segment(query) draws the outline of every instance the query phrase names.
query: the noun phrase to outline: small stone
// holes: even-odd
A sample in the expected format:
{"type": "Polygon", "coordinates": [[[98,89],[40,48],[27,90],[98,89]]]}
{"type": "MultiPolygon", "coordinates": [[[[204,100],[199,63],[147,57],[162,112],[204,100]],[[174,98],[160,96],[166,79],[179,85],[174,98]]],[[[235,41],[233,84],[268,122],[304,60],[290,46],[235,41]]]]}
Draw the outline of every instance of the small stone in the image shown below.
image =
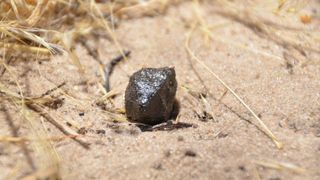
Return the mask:
{"type": "Polygon", "coordinates": [[[157,170],[163,170],[163,167],[161,163],[157,163],[153,165],[153,168],[157,170]]]}
{"type": "Polygon", "coordinates": [[[177,82],[175,76],[175,72],[174,68],[165,67],[163,68],[144,68],[134,73],[131,77],[125,93],[125,104],[126,114],[129,120],[135,122],[146,124],[153,125],[165,122],[169,120],[172,114],[175,98],[177,87],[177,82]]]}
{"type": "Polygon", "coordinates": [[[241,165],[237,167],[239,168],[238,169],[242,171],[246,171],[246,170],[245,166],[241,165]]]}
{"type": "Polygon", "coordinates": [[[79,133],[77,134],[81,134],[84,135],[88,132],[86,128],[85,127],[81,127],[77,132],[79,133]]]}
{"type": "Polygon", "coordinates": [[[192,150],[186,150],[185,155],[186,156],[192,157],[196,157],[198,155],[192,150]]]}
{"type": "Polygon", "coordinates": [[[181,142],[181,141],[185,141],[184,140],[183,136],[178,136],[178,139],[177,140],[181,142]]]}
{"type": "Polygon", "coordinates": [[[101,129],[100,130],[96,130],[96,133],[99,134],[105,134],[106,133],[105,130],[101,129]]]}

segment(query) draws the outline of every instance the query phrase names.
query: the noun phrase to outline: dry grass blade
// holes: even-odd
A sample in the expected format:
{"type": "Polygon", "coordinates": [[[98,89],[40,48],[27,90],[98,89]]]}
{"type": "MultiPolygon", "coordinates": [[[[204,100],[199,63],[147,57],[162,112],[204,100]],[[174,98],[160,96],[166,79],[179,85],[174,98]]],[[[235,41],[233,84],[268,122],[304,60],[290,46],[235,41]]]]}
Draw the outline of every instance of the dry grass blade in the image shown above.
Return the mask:
{"type": "Polygon", "coordinates": [[[44,169],[37,171],[34,173],[23,178],[21,179],[24,180],[29,180],[46,179],[60,179],[59,176],[59,175],[56,170],[51,168],[46,168],[48,169],[44,169]]]}
{"type": "Polygon", "coordinates": [[[92,7],[96,13],[98,15],[95,15],[95,13],[93,13],[95,21],[101,25],[107,32],[111,37],[114,43],[125,60],[127,60],[127,58],[124,51],[122,47],[118,41],[118,40],[114,32],[110,27],[107,22],[103,17],[103,13],[101,11],[98,7],[96,3],[93,2],[92,5],[92,7]]]}
{"type": "MultiPolygon", "coordinates": [[[[34,115],[25,105],[26,102],[30,101],[30,99],[26,99],[23,94],[22,90],[17,78],[7,66],[3,64],[5,68],[6,68],[10,75],[14,80],[19,90],[19,96],[7,89],[0,83],[0,97],[4,97],[5,101],[0,101],[4,103],[9,102],[16,107],[17,111],[19,111],[21,115],[25,121],[25,123],[28,127],[31,136],[35,139],[39,139],[39,141],[30,141],[30,144],[33,149],[34,153],[38,155],[38,159],[40,164],[35,165],[33,159],[29,155],[27,147],[25,151],[28,158],[28,161],[31,166],[33,171],[45,169],[50,169],[57,176],[59,173],[59,158],[55,149],[50,142],[42,139],[46,139],[47,134],[44,128],[40,126],[40,121],[36,121],[34,115]]],[[[24,145],[24,140],[21,144],[24,145]]]]}
{"type": "Polygon", "coordinates": [[[216,121],[217,120],[214,114],[212,106],[208,101],[205,96],[206,96],[204,93],[198,92],[195,91],[185,85],[182,85],[181,88],[187,92],[189,96],[186,97],[186,99],[190,104],[192,108],[195,113],[201,120],[206,121],[210,119],[211,119],[214,121],[216,121]],[[196,106],[198,105],[201,104],[201,106],[200,107],[196,106]]]}
{"type": "Polygon", "coordinates": [[[215,73],[203,62],[198,58],[190,48],[189,46],[191,37],[193,32],[194,32],[196,25],[197,24],[195,24],[187,36],[185,47],[188,53],[191,57],[193,59],[209,72],[211,74],[226,88],[227,88],[229,92],[231,92],[234,97],[253,115],[261,126],[263,130],[263,132],[267,134],[273,141],[276,144],[277,148],[282,149],[283,145],[275,136],[264,123],[256,114],[242,99],[215,73]]]}
{"type": "Polygon", "coordinates": [[[39,139],[33,139],[25,137],[16,137],[4,136],[0,136],[0,142],[18,143],[20,143],[28,141],[40,141],[45,140],[56,141],[60,141],[68,139],[73,138],[81,137],[83,135],[66,135],[64,136],[56,136],[50,137],[43,139],[45,138],[39,139]]]}
{"type": "MultiPolygon", "coordinates": [[[[221,16],[229,19],[233,22],[237,22],[243,25],[253,31],[257,35],[262,38],[272,41],[283,48],[291,51],[295,50],[304,56],[306,56],[305,60],[309,60],[307,59],[308,53],[320,53],[319,49],[319,45],[316,41],[316,37],[319,36],[319,30],[316,28],[303,28],[296,25],[287,25],[291,23],[281,23],[276,20],[286,20],[280,18],[273,20],[268,19],[265,17],[261,16],[261,9],[253,10],[251,6],[247,7],[242,3],[233,2],[224,0],[219,0],[217,6],[223,8],[216,8],[212,12],[221,16]],[[303,37],[303,40],[302,40],[298,37],[303,37]]],[[[308,4],[308,0],[301,0],[285,1],[283,0],[283,3],[279,3],[279,10],[283,8],[288,10],[289,6],[296,10],[302,8],[307,4],[308,4]],[[286,4],[287,8],[284,8],[283,4],[286,4]]]]}
{"type": "Polygon", "coordinates": [[[38,0],[37,3],[36,7],[33,11],[32,13],[26,21],[30,26],[34,26],[41,18],[44,11],[45,10],[49,0],[38,0]]]}
{"type": "Polygon", "coordinates": [[[51,51],[45,48],[37,47],[33,46],[29,46],[21,44],[15,43],[6,43],[0,42],[0,47],[3,47],[9,50],[10,51],[19,52],[28,52],[32,54],[42,55],[48,57],[51,55],[51,51]]]}
{"type": "MultiPolygon", "coordinates": [[[[48,32],[47,30],[31,28],[27,29],[22,28],[18,27],[15,23],[8,23],[0,21],[0,30],[3,34],[1,38],[2,39],[6,39],[10,41],[12,41],[13,40],[9,38],[11,38],[24,44],[27,45],[26,41],[24,40],[28,40],[35,43],[40,46],[42,46],[49,50],[52,54],[60,54],[64,53],[64,50],[60,46],[55,44],[49,43],[42,37],[41,38],[38,34],[37,36],[36,33],[44,32],[48,32]]],[[[24,51],[19,50],[22,52],[24,51]]]]}
{"type": "Polygon", "coordinates": [[[292,171],[296,173],[305,173],[307,170],[303,168],[297,166],[291,163],[283,162],[267,161],[254,161],[255,164],[265,167],[279,170],[288,170],[292,171]]]}
{"type": "Polygon", "coordinates": [[[5,142],[18,143],[23,142],[29,140],[27,138],[17,137],[12,137],[4,136],[0,136],[0,142],[5,142]]]}
{"type": "Polygon", "coordinates": [[[74,137],[72,138],[86,149],[89,149],[89,143],[86,142],[82,140],[77,138],[79,136],[77,133],[63,125],[63,124],[57,121],[53,118],[42,108],[37,104],[30,102],[32,103],[27,103],[27,107],[28,107],[34,111],[38,113],[42,116],[46,118],[49,122],[59,129],[60,131],[69,136],[74,137]]]}
{"type": "Polygon", "coordinates": [[[118,17],[125,18],[136,18],[144,16],[152,16],[160,14],[165,12],[169,5],[174,4],[181,2],[181,0],[150,0],[148,1],[136,1],[136,3],[133,3],[128,6],[126,6],[117,11],[116,14],[118,17]]]}
{"type": "Polygon", "coordinates": [[[256,180],[261,180],[261,178],[258,171],[256,166],[254,164],[253,168],[254,174],[256,180]]]}
{"type": "Polygon", "coordinates": [[[20,111],[22,115],[28,124],[28,128],[31,130],[32,134],[31,134],[34,139],[39,139],[39,141],[30,141],[35,153],[39,155],[39,160],[40,164],[37,165],[37,170],[47,169],[51,169],[51,171],[54,171],[56,175],[57,174],[59,173],[59,157],[55,149],[50,142],[45,140],[47,136],[45,129],[42,127],[40,122],[35,120],[35,114],[28,109],[25,105],[21,105],[20,107],[21,107],[20,111]]]}
{"type": "Polygon", "coordinates": [[[3,105],[2,110],[5,114],[6,117],[5,118],[11,130],[11,134],[15,137],[4,137],[0,138],[0,141],[12,142],[20,142],[20,145],[23,152],[25,156],[27,161],[33,170],[37,169],[34,163],[33,159],[30,154],[30,150],[29,152],[26,142],[25,144],[24,141],[19,141],[24,138],[20,138],[19,136],[19,133],[17,128],[13,121],[13,119],[7,109],[3,105]]]}

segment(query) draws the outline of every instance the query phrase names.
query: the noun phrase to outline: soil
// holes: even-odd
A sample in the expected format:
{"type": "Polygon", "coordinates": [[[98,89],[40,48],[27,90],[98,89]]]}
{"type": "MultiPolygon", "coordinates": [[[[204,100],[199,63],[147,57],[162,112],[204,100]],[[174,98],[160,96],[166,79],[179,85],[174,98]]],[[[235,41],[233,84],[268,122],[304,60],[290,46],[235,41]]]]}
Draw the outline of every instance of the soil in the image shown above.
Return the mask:
{"type": "MultiPolygon", "coordinates": [[[[226,90],[212,75],[196,62],[192,61],[194,69],[190,66],[190,57],[185,48],[186,34],[191,29],[187,22],[192,20],[192,2],[186,2],[170,7],[164,15],[123,20],[115,31],[116,37],[124,49],[132,51],[130,57],[116,66],[111,76],[110,87],[118,92],[113,101],[114,105],[102,108],[95,103],[103,95],[101,90],[103,82],[98,62],[88,54],[87,50],[80,44],[76,47],[76,51],[85,70],[83,74],[66,56],[58,56],[42,61],[17,60],[9,65],[16,76],[26,97],[37,97],[60,84],[65,83],[61,88],[66,94],[59,96],[64,102],[55,108],[48,109],[49,113],[59,121],[83,135],[82,139],[90,143],[90,149],[86,149],[70,138],[51,142],[59,157],[61,179],[259,179],[320,179],[320,53],[307,53],[304,64],[288,63],[283,55],[293,55],[286,48],[265,37],[259,35],[255,31],[240,23],[214,13],[215,6],[208,2],[202,5],[203,14],[208,23],[214,25],[225,24],[212,30],[212,40],[206,46],[200,33],[196,31],[191,41],[190,47],[202,61],[216,73],[260,116],[262,120],[284,145],[283,149],[277,149],[274,144],[256,125],[256,119],[229,93],[225,94],[226,90]],[[144,67],[156,67],[175,66],[178,88],[176,97],[180,104],[180,112],[177,118],[180,124],[170,128],[157,128],[145,131],[139,126],[129,122],[115,122],[115,116],[111,116],[105,109],[111,107],[124,109],[124,94],[130,75],[144,67]],[[256,162],[272,162],[292,164],[307,170],[301,174],[287,168],[276,169],[260,165],[256,162]],[[211,107],[205,109],[201,97],[205,99],[211,107]],[[194,92],[203,96],[193,96],[187,91],[186,87],[194,92]],[[195,71],[199,74],[202,80],[197,77],[195,71]]],[[[0,180],[9,177],[21,178],[31,173],[32,169],[26,158],[24,151],[19,144],[0,142],[0,180]]],[[[13,136],[9,117],[13,120],[20,137],[31,137],[29,127],[19,111],[9,105],[2,105],[0,113],[0,135],[13,136]]],[[[106,64],[113,58],[119,55],[118,49],[109,39],[91,39],[89,43],[99,50],[102,61],[106,64]]],[[[278,22],[303,28],[320,30],[320,22],[316,18],[309,24],[302,24],[297,15],[289,15],[281,18],[278,22]]],[[[61,132],[43,118],[37,117],[47,131],[48,136],[64,136],[61,132]]],[[[32,143],[26,143],[36,168],[41,168],[43,163],[32,143]]],[[[13,92],[18,92],[11,74],[7,72],[0,78],[13,92]]],[[[314,0],[303,11],[318,13],[313,9],[319,10],[320,4],[314,0]]],[[[300,31],[281,35],[302,38],[300,31]]],[[[320,49],[319,41],[313,48],[320,49]]],[[[51,95],[60,95],[59,91],[55,91],[51,95]]],[[[125,117],[116,113],[116,117],[125,117]]]]}

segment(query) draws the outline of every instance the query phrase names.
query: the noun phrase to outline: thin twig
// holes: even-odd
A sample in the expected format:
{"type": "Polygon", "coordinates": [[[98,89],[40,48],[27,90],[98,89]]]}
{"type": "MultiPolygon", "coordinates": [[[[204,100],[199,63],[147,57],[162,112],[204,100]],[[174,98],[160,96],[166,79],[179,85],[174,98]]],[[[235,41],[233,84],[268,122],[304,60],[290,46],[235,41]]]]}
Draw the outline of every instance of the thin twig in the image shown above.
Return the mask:
{"type": "Polygon", "coordinates": [[[108,93],[110,90],[110,76],[112,73],[115,66],[116,65],[124,59],[128,57],[131,53],[131,51],[127,51],[127,50],[123,52],[125,53],[118,56],[113,59],[106,65],[104,70],[105,76],[105,88],[108,93]]]}
{"type": "Polygon", "coordinates": [[[190,56],[211,74],[225,87],[229,90],[243,106],[255,117],[264,130],[263,132],[265,132],[273,141],[276,144],[277,148],[281,149],[283,146],[283,145],[274,135],[264,123],[256,114],[242,99],[215,73],[203,62],[198,58],[190,48],[189,46],[190,42],[190,39],[194,30],[195,30],[196,24],[194,26],[188,34],[187,37],[185,46],[190,56]]]}
{"type": "Polygon", "coordinates": [[[57,90],[58,89],[59,89],[67,83],[64,82],[55,87],[51,89],[50,89],[41,95],[39,98],[43,98],[43,97],[48,95],[57,90]]]}
{"type": "Polygon", "coordinates": [[[72,138],[86,149],[89,149],[89,146],[90,144],[80,139],[77,139],[78,134],[74,132],[70,129],[66,128],[63,124],[57,121],[53,118],[38,105],[32,102],[26,104],[29,108],[38,113],[42,116],[62,132],[66,135],[69,136],[74,137],[72,138]]]}
{"type": "MultiPolygon", "coordinates": [[[[5,107],[2,107],[2,109],[5,114],[6,118],[5,118],[11,130],[11,135],[12,133],[13,139],[19,140],[17,139],[21,138],[19,136],[18,129],[15,125],[12,118],[11,117],[9,113],[5,107]]],[[[34,172],[36,169],[36,168],[35,164],[27,147],[25,142],[21,142],[21,148],[26,158],[28,163],[31,167],[34,172]]]]}
{"type": "Polygon", "coordinates": [[[93,57],[97,62],[98,60],[98,62],[101,66],[103,63],[100,57],[97,49],[94,49],[90,47],[88,43],[84,40],[80,40],[80,42],[84,47],[87,51],[89,55],[93,57]]]}
{"type": "MultiPolygon", "coordinates": [[[[104,69],[105,82],[104,87],[107,93],[108,92],[110,91],[110,77],[112,73],[115,66],[120,62],[128,57],[131,53],[131,51],[125,50],[122,53],[113,59],[107,64],[106,65],[104,69]]],[[[103,67],[103,63],[101,59],[97,50],[90,47],[86,41],[80,41],[81,43],[86,49],[89,55],[93,57],[100,65],[102,67],[103,67]]]]}
{"type": "Polygon", "coordinates": [[[48,141],[60,141],[71,138],[80,137],[84,135],[65,135],[63,136],[54,136],[46,138],[36,139],[38,138],[32,139],[27,137],[23,137],[7,136],[0,136],[0,142],[18,143],[21,143],[31,141],[40,141],[44,140],[48,141]]]}
{"type": "Polygon", "coordinates": [[[280,162],[272,161],[268,160],[270,161],[254,161],[255,164],[265,167],[279,170],[283,170],[285,169],[290,170],[296,173],[305,173],[307,170],[298,166],[294,164],[285,162],[280,162]]]}

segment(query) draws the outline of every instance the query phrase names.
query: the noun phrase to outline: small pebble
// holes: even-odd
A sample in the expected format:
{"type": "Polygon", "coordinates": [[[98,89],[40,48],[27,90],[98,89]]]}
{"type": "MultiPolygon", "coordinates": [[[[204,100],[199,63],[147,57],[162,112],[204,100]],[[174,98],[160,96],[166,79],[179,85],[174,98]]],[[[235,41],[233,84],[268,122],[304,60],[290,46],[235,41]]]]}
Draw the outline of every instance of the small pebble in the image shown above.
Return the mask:
{"type": "Polygon", "coordinates": [[[175,72],[174,68],[165,67],[163,68],[144,68],[134,73],[130,78],[130,80],[125,92],[125,104],[126,114],[129,120],[145,124],[154,125],[162,123],[167,121],[171,118],[174,107],[175,97],[176,92],[177,88],[177,82],[175,76],[175,72]]]}
{"type": "Polygon", "coordinates": [[[99,134],[105,134],[106,133],[105,130],[96,130],[96,133],[99,134]]]}
{"type": "Polygon", "coordinates": [[[85,127],[81,127],[77,132],[79,133],[77,134],[81,134],[84,135],[88,132],[86,128],[85,127]]]}
{"type": "Polygon", "coordinates": [[[185,155],[186,156],[192,157],[196,157],[198,155],[192,150],[186,150],[185,155]]]}
{"type": "Polygon", "coordinates": [[[177,140],[181,142],[184,141],[184,140],[183,136],[178,136],[177,140]]]}

